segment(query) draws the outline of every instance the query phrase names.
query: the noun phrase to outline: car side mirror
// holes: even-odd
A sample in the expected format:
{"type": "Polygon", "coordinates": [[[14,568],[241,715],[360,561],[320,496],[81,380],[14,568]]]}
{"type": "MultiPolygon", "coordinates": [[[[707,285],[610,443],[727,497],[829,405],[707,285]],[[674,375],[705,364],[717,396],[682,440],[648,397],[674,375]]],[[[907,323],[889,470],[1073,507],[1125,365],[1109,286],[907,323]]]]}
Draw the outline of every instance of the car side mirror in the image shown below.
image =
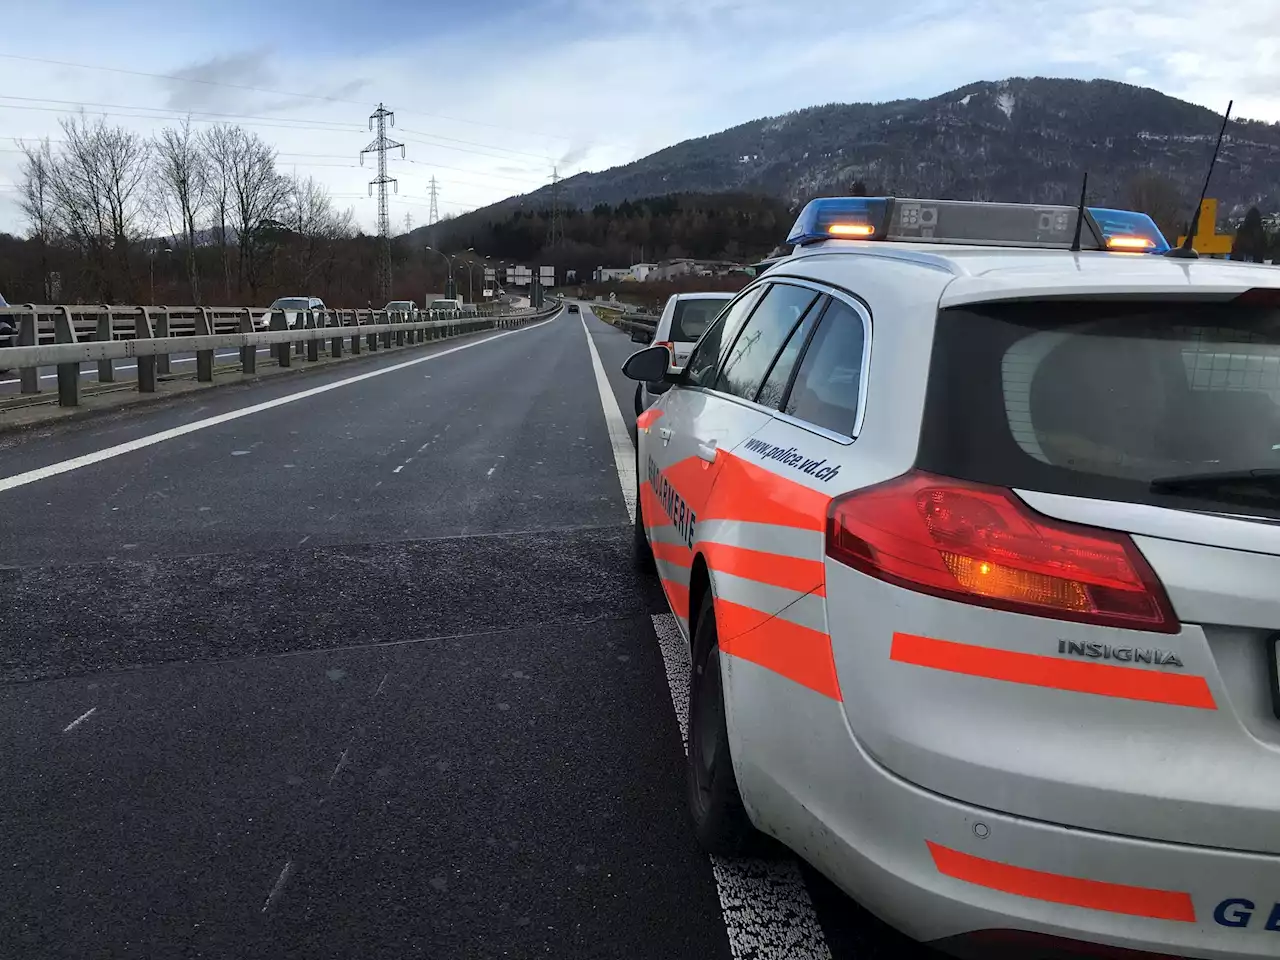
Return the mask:
{"type": "Polygon", "coordinates": [[[654,337],[656,331],[652,331],[639,326],[632,326],[631,331],[630,338],[632,342],[647,344],[651,343],[654,337]]]}
{"type": "Polygon", "coordinates": [[[650,383],[663,380],[668,372],[671,355],[666,346],[654,346],[639,351],[630,356],[623,365],[622,372],[630,379],[650,383]]]}

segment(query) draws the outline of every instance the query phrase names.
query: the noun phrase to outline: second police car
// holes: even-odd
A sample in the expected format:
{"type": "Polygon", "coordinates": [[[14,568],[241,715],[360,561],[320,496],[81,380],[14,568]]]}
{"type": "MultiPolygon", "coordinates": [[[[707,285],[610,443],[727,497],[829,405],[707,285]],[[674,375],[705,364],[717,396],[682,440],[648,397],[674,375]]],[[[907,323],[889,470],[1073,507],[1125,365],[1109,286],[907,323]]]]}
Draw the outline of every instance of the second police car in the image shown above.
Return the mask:
{"type": "Polygon", "coordinates": [[[1161,257],[1168,244],[1145,215],[1089,208],[1075,253],[1076,208],[861,198],[814,201],[789,237],[795,253],[772,266],[725,309],[674,375],[663,347],[639,351],[624,368],[634,380],[667,379],[671,388],[639,417],[637,549],[651,557],[692,653],[688,798],[701,842],[727,855],[752,849],[759,831],[781,840],[877,914],[909,935],[961,955],[1036,957],[1104,950],[1215,958],[1280,956],[1280,273],[1262,266],[1161,257]]]}

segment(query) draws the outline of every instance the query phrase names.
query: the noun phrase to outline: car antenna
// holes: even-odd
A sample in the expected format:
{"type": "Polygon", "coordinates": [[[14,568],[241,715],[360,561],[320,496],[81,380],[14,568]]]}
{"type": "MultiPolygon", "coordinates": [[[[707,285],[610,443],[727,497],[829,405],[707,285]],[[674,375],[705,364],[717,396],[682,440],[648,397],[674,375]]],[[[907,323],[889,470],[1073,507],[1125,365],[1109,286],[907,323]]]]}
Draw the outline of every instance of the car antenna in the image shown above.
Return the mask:
{"type": "Polygon", "coordinates": [[[1080,252],[1081,248],[1081,236],[1085,213],[1086,197],[1088,174],[1086,169],[1083,176],[1078,213],[1074,236],[1070,249],[1071,252],[1076,253],[1080,252]]]}
{"type": "Polygon", "coordinates": [[[1203,187],[1182,245],[1171,249],[1163,256],[1180,259],[1198,259],[1198,254],[1193,248],[1193,239],[1199,229],[1199,221],[1202,205],[1207,192],[1212,173],[1217,160],[1234,101],[1228,103],[1203,187]]]}

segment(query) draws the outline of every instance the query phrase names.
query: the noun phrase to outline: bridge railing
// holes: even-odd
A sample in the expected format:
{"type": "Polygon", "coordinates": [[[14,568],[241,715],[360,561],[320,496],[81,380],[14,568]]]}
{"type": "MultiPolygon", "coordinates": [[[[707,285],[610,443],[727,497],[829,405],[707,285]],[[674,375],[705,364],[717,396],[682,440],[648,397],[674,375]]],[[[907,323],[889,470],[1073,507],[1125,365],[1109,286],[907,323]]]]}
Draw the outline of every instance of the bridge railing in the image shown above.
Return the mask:
{"type": "Polygon", "coordinates": [[[78,406],[81,399],[81,363],[96,362],[98,383],[116,382],[115,360],[136,359],[138,392],[156,392],[158,377],[169,374],[171,353],[196,353],[196,380],[210,383],[214,378],[215,349],[238,348],[241,373],[256,374],[259,347],[268,346],[277,365],[287,368],[295,355],[316,362],[326,341],[330,357],[341,357],[348,344],[352,354],[432,341],[484,330],[511,328],[554,314],[558,309],[509,311],[500,314],[404,312],[363,309],[344,310],[268,311],[261,308],[50,305],[25,305],[0,308],[0,369],[18,369],[20,394],[30,398],[41,393],[39,367],[56,366],[58,402],[63,406],[78,406]]]}

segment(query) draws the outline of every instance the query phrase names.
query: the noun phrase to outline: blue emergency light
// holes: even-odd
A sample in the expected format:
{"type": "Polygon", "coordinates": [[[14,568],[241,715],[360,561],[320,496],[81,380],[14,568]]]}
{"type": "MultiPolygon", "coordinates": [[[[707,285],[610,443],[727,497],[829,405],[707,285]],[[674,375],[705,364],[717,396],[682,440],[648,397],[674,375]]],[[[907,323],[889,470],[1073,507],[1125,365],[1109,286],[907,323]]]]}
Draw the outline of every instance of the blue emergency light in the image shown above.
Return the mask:
{"type": "MultiPolygon", "coordinates": [[[[882,197],[820,198],[805,205],[786,242],[799,246],[835,239],[858,239],[1070,249],[1074,240],[1077,212],[1074,206],[927,200],[882,197]]],[[[1169,245],[1150,217],[1139,212],[1086,207],[1085,229],[1081,230],[1080,249],[1154,253],[1167,252],[1169,245]]]]}

